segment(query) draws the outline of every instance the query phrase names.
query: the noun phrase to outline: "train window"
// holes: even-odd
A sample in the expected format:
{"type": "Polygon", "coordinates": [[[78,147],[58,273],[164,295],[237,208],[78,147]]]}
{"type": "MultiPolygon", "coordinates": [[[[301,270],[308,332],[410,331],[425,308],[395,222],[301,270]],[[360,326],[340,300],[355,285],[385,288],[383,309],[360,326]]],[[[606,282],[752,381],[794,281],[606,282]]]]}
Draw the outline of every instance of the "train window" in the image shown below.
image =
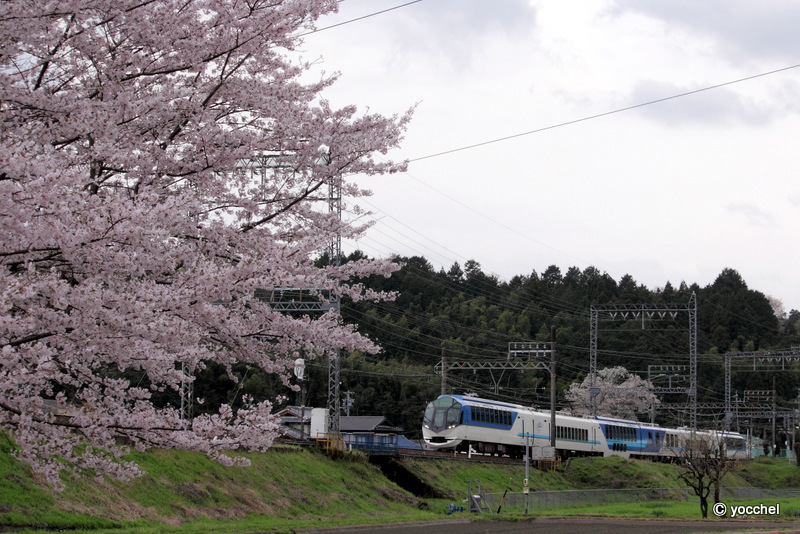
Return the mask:
{"type": "MultiPolygon", "coordinates": [[[[608,440],[637,442],[637,433],[635,428],[619,426],[617,425],[608,425],[606,428],[606,436],[608,440]]],[[[652,439],[651,435],[650,439],[652,439]]]]}
{"type": "Polygon", "coordinates": [[[453,425],[459,423],[461,413],[461,409],[451,409],[446,412],[447,413],[446,420],[448,426],[453,425]]]}
{"type": "Polygon", "coordinates": [[[462,406],[451,397],[442,397],[428,404],[425,411],[424,422],[428,427],[437,430],[443,429],[450,425],[456,425],[459,421],[462,406]]]}
{"type": "Polygon", "coordinates": [[[437,410],[433,418],[434,428],[444,428],[444,423],[446,412],[442,410],[437,410]]]}

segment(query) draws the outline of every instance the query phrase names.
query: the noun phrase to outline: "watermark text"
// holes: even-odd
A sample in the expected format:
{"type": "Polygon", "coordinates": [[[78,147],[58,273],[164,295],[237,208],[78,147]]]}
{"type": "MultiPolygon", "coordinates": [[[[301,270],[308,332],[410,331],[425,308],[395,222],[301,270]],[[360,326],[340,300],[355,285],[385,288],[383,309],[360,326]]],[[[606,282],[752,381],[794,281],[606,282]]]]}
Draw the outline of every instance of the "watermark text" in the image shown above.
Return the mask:
{"type": "Polygon", "coordinates": [[[714,504],[712,510],[715,515],[719,517],[725,517],[727,513],[732,518],[748,516],[780,515],[780,503],[772,504],[743,505],[735,506],[733,505],[729,506],[721,502],[714,504]]]}

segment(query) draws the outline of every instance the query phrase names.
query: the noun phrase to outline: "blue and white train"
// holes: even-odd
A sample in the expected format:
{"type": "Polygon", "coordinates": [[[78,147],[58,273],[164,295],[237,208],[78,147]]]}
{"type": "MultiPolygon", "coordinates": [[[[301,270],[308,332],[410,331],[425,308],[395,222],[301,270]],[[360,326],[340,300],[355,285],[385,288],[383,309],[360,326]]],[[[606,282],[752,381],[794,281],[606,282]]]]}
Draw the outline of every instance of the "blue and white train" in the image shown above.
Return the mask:
{"type": "MultiPolygon", "coordinates": [[[[551,413],[513,404],[463,395],[442,395],[427,405],[423,420],[422,432],[426,449],[442,450],[471,451],[486,454],[505,455],[518,458],[525,457],[525,435],[529,436],[528,445],[534,447],[550,447],[551,413]]],[[[562,458],[594,455],[665,459],[676,458],[692,433],[686,429],[672,429],[644,423],[606,417],[580,417],[556,414],[556,454],[562,458]]],[[[725,453],[728,457],[743,458],[747,456],[744,436],[734,432],[724,432],[725,453]]],[[[711,445],[718,443],[716,431],[697,431],[694,439],[707,439],[711,445]]]]}

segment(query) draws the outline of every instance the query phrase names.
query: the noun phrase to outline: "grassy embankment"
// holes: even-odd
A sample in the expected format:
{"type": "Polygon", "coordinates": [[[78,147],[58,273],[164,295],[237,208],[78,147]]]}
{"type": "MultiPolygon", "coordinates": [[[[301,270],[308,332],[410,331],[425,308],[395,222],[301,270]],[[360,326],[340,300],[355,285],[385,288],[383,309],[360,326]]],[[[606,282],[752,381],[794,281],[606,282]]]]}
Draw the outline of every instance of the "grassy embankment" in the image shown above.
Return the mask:
{"type": "MultiPolygon", "coordinates": [[[[445,460],[401,460],[403,468],[436,489],[440,498],[416,497],[385,478],[379,469],[357,453],[335,461],[315,450],[272,450],[266,453],[247,455],[254,464],[248,468],[226,468],[198,454],[181,451],[153,451],[133,456],[147,474],[131,482],[65,477],[66,490],[60,493],[40,484],[27,467],[12,458],[7,440],[0,448],[0,526],[47,529],[68,529],[138,533],[161,532],[280,532],[319,527],[444,519],[446,503],[463,504],[468,480],[480,480],[484,492],[519,491],[524,473],[523,466],[456,462],[445,460]]],[[[573,461],[565,472],[545,473],[531,469],[531,486],[535,491],[598,488],[684,487],[676,475],[676,467],[644,462],[597,458],[573,461]]],[[[779,487],[800,487],[800,468],[769,459],[752,461],[725,482],[732,486],[779,487]]],[[[602,506],[602,513],[646,517],[697,517],[697,503],[644,503],[640,505],[602,506]]],[[[583,507],[575,510],[550,511],[546,514],[595,514],[601,511],[583,507]]]]}

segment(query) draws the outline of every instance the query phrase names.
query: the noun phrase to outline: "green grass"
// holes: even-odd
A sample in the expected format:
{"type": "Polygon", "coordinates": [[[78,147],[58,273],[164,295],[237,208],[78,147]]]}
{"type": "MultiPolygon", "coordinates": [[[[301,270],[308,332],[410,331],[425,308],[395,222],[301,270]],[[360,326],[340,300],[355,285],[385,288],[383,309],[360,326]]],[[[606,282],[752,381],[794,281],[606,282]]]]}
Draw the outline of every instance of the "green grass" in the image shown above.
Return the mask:
{"type": "MultiPolygon", "coordinates": [[[[443,459],[404,459],[400,460],[407,469],[454,499],[466,498],[469,481],[480,481],[482,490],[486,493],[501,493],[508,489],[510,491],[521,491],[526,469],[522,463],[516,464],[465,462],[443,459]]],[[[558,472],[544,472],[531,467],[529,471],[529,483],[531,488],[539,490],[566,490],[575,488],[565,474],[558,472]]]]}
{"type": "MultiPolygon", "coordinates": [[[[572,485],[574,489],[583,488],[599,489],[640,488],[682,488],[686,485],[678,476],[681,470],[678,465],[644,461],[632,461],[616,456],[607,458],[599,457],[576,458],[570,461],[570,465],[565,472],[565,477],[572,485]]],[[[766,487],[755,484],[748,484],[737,472],[727,473],[724,479],[724,486],[737,487],[750,485],[754,487],[766,487]]]]}
{"type": "Polygon", "coordinates": [[[326,524],[357,519],[369,521],[401,520],[412,515],[416,519],[434,517],[420,501],[389,481],[361,455],[353,454],[335,462],[316,450],[298,450],[284,453],[276,449],[262,454],[250,454],[251,468],[225,467],[195,452],[157,450],[130,456],[146,472],[143,477],[126,482],[105,479],[87,480],[66,475],[62,478],[66,488],[62,493],[34,483],[34,478],[27,466],[18,462],[7,452],[0,451],[0,467],[5,475],[0,482],[0,525],[18,527],[99,529],[124,527],[133,531],[197,531],[196,522],[207,522],[203,531],[232,531],[233,523],[243,522],[242,531],[253,530],[248,524],[255,523],[262,529],[298,522],[326,524]]]}
{"type": "MultiPolygon", "coordinates": [[[[10,441],[0,442],[0,526],[47,530],[58,529],[139,534],[157,533],[291,531],[300,529],[435,520],[465,516],[469,514],[445,515],[447,503],[463,504],[469,480],[480,480],[484,492],[520,491],[525,471],[524,466],[429,459],[400,460],[408,470],[451,497],[447,499],[418,499],[389,481],[364,456],[356,453],[334,460],[313,449],[274,449],[262,454],[246,454],[253,466],[245,468],[225,467],[195,452],[155,450],[129,456],[146,472],[143,477],[127,482],[104,479],[80,479],[66,474],[63,479],[66,489],[60,493],[40,484],[28,467],[12,458],[10,441]]],[[[678,467],[618,458],[574,459],[565,472],[530,471],[531,487],[536,491],[608,487],[632,488],[651,487],[685,487],[676,477],[678,467]]],[[[699,505],[694,497],[688,502],[662,502],[630,503],[534,510],[534,515],[607,515],[650,518],[699,518],[699,505]]],[[[766,487],[769,480],[772,487],[800,486],[800,469],[781,460],[761,459],[745,464],[741,473],[731,477],[728,486],[748,485],[766,487]]],[[[798,513],[800,502],[782,503],[782,515],[798,513]]],[[[505,506],[501,519],[523,518],[521,511],[505,506]]]]}
{"type": "Polygon", "coordinates": [[[785,459],[766,457],[758,457],[741,464],[739,471],[739,475],[744,481],[744,485],[748,485],[754,487],[769,488],[773,489],[790,487],[795,488],[800,488],[800,468],[791,461],[785,459]]]}
{"type": "Polygon", "coordinates": [[[16,460],[12,454],[15,446],[4,433],[0,435],[0,526],[33,526],[39,528],[57,528],[90,529],[113,526],[115,522],[99,516],[71,513],[58,508],[52,490],[36,483],[35,478],[27,465],[16,460]]]}

